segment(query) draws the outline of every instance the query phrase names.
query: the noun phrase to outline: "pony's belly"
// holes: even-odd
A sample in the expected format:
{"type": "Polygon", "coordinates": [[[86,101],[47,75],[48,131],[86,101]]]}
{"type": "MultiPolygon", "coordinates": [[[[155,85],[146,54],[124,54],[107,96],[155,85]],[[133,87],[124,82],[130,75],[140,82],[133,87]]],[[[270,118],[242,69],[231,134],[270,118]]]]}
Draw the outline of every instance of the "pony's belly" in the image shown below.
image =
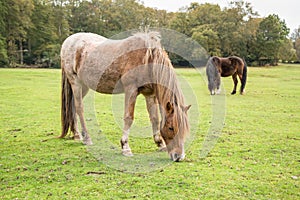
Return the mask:
{"type": "Polygon", "coordinates": [[[115,68],[107,68],[104,70],[100,68],[102,67],[84,67],[86,68],[81,68],[79,74],[78,74],[81,81],[89,88],[100,93],[109,94],[123,93],[123,86],[120,80],[121,79],[121,75],[120,71],[115,68]]]}
{"type": "Polygon", "coordinates": [[[124,91],[123,86],[119,78],[118,80],[115,79],[111,79],[107,77],[104,77],[99,80],[96,90],[97,92],[107,94],[116,94],[123,93],[124,91]]]}
{"type": "Polygon", "coordinates": [[[227,77],[233,75],[230,73],[221,73],[222,78],[223,77],[227,77]]]}
{"type": "Polygon", "coordinates": [[[108,69],[104,71],[98,79],[97,88],[96,86],[96,91],[100,93],[111,94],[115,94],[122,93],[124,92],[122,83],[121,82],[121,74],[119,70],[112,68],[108,68],[108,69]]]}

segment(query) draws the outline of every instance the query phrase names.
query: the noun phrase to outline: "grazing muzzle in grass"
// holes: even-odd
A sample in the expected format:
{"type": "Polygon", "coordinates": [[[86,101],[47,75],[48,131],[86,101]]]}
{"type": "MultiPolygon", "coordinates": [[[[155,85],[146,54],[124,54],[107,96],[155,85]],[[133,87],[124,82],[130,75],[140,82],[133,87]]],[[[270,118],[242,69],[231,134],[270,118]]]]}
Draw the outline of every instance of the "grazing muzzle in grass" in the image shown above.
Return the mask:
{"type": "Polygon", "coordinates": [[[184,147],[185,137],[189,132],[189,126],[187,122],[188,119],[187,112],[191,105],[187,106],[183,106],[183,107],[175,105],[178,108],[174,110],[174,106],[172,104],[168,103],[165,110],[166,110],[166,117],[161,122],[161,135],[163,138],[166,144],[168,153],[169,153],[171,160],[175,161],[175,162],[183,160],[185,157],[184,147]]]}

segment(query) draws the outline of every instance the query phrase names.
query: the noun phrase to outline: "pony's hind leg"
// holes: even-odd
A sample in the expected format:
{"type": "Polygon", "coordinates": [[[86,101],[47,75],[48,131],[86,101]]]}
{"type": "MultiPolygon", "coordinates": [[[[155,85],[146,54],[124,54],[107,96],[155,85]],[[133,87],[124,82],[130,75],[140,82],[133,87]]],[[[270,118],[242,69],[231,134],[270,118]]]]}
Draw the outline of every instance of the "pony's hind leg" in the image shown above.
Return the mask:
{"type": "MultiPolygon", "coordinates": [[[[74,95],[75,109],[80,121],[81,126],[82,130],[82,134],[81,134],[83,141],[84,144],[88,145],[92,145],[92,141],[89,135],[87,130],[86,125],[84,118],[83,97],[87,94],[88,90],[88,88],[79,83],[75,80],[75,82],[76,83],[72,84],[72,88],[74,95]]],[[[79,135],[75,133],[74,138],[77,139],[81,137],[79,135]]],[[[78,133],[78,129],[76,132],[78,133]]]]}
{"type": "Polygon", "coordinates": [[[237,75],[237,73],[234,73],[232,76],[233,81],[234,83],[234,87],[232,92],[231,93],[232,95],[236,94],[236,90],[238,82],[237,75]]]}
{"type": "Polygon", "coordinates": [[[75,127],[75,131],[72,139],[77,140],[81,140],[81,135],[79,131],[78,127],[77,123],[78,125],[77,117],[74,118],[75,127]]]}
{"type": "Polygon", "coordinates": [[[158,147],[160,151],[166,151],[166,145],[162,137],[161,136],[159,126],[159,121],[158,104],[157,99],[155,96],[151,95],[152,96],[145,96],[147,106],[147,110],[149,114],[149,117],[152,124],[153,138],[158,147]]]}
{"type": "MultiPolygon", "coordinates": [[[[78,129],[78,125],[77,127],[76,125],[76,130],[74,136],[74,140],[83,140],[85,144],[84,138],[85,140],[84,136],[85,136],[87,132],[86,128],[85,127],[85,131],[81,131],[84,133],[82,134],[81,135],[78,129]]],[[[82,100],[85,97],[89,90],[89,88],[87,86],[83,85],[82,86],[82,100]]],[[[75,118],[75,124],[77,125],[77,118],[75,118]]]]}
{"type": "Polygon", "coordinates": [[[241,81],[240,94],[244,94],[244,88],[245,86],[242,80],[242,74],[238,74],[240,81],[241,81]]]}

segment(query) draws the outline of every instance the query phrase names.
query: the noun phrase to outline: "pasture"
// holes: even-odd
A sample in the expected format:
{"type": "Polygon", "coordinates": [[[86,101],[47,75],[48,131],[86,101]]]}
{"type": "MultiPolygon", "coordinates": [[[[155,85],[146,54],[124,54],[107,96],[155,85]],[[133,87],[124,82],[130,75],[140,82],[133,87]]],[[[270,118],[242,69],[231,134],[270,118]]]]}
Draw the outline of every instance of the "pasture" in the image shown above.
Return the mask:
{"type": "MultiPolygon", "coordinates": [[[[263,68],[249,68],[245,95],[229,95],[233,84],[231,78],[222,78],[225,90],[226,116],[223,131],[214,147],[206,157],[200,159],[200,154],[205,137],[212,122],[212,100],[204,80],[195,69],[176,69],[177,73],[187,81],[197,97],[197,104],[193,104],[190,111],[199,109],[200,116],[196,127],[192,127],[191,138],[186,149],[186,158],[183,162],[175,163],[171,162],[167,155],[163,158],[164,166],[143,171],[121,170],[116,166],[110,166],[95,157],[87,147],[78,142],[68,139],[57,139],[56,136],[60,135],[60,101],[61,71],[56,69],[0,69],[0,182],[1,199],[300,199],[300,133],[299,129],[300,119],[300,65],[282,65],[277,67],[263,68]]],[[[95,94],[95,110],[102,135],[118,148],[119,155],[121,152],[119,144],[121,133],[118,121],[122,118],[123,109],[112,109],[112,99],[110,95],[95,94]]],[[[142,156],[157,151],[153,141],[142,95],[137,102],[135,126],[149,127],[149,131],[143,127],[141,133],[133,133],[129,139],[133,153],[142,156]]],[[[124,165],[121,161],[115,165],[124,165]]],[[[97,151],[101,151],[101,147],[97,147],[97,151]]]]}

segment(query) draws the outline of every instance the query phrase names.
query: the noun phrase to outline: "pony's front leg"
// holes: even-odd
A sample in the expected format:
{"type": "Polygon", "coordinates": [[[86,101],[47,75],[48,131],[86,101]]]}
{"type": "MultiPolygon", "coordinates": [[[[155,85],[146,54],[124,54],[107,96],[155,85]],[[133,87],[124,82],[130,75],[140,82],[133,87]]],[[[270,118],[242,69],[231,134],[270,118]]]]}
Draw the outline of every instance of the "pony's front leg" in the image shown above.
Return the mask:
{"type": "Polygon", "coordinates": [[[129,143],[129,136],[130,128],[133,122],[134,116],[134,109],[138,92],[136,88],[132,89],[125,88],[125,101],[124,120],[123,135],[121,139],[122,154],[126,156],[131,156],[133,155],[130,148],[129,143]]]}
{"type": "Polygon", "coordinates": [[[155,96],[145,96],[146,100],[147,108],[147,112],[148,110],[150,120],[152,124],[153,138],[158,147],[160,151],[166,151],[166,145],[160,133],[159,122],[158,104],[157,99],[155,96]]]}

